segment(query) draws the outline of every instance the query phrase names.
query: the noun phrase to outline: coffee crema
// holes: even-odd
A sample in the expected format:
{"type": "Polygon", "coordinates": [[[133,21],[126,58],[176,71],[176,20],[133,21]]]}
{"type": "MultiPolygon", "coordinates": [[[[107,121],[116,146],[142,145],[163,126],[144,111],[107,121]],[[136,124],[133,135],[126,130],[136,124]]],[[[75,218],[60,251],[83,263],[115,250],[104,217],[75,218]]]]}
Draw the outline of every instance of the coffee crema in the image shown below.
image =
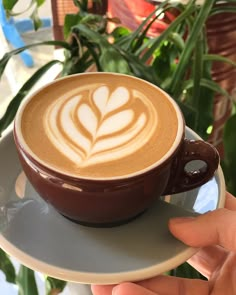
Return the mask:
{"type": "Polygon", "coordinates": [[[77,75],[58,80],[39,91],[29,101],[23,110],[21,121],[21,129],[24,140],[30,151],[44,164],[62,173],[84,178],[111,178],[135,175],[155,164],[168,152],[176,139],[178,127],[178,118],[175,109],[164,93],[150,84],[131,77],[102,73],[77,75]]]}

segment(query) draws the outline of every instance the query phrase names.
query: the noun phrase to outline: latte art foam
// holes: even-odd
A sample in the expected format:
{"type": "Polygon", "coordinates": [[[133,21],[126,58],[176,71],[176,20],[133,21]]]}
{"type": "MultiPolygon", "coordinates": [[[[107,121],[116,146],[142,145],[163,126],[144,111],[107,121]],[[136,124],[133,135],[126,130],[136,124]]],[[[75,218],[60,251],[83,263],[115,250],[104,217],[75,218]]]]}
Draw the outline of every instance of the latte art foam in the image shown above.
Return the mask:
{"type": "Polygon", "coordinates": [[[39,91],[26,101],[21,110],[20,124],[16,124],[21,131],[23,144],[28,153],[43,165],[56,171],[77,177],[93,179],[111,179],[133,176],[150,169],[161,159],[166,155],[174,143],[178,132],[178,116],[175,107],[162,91],[150,84],[124,75],[101,73],[92,73],[80,75],[70,76],[56,81],[39,91]]]}
{"type": "Polygon", "coordinates": [[[44,126],[48,137],[53,145],[66,157],[79,167],[82,167],[120,159],[134,153],[149,141],[156,129],[158,120],[154,107],[145,95],[133,89],[130,90],[125,87],[120,86],[112,91],[106,86],[97,86],[94,91],[85,91],[78,89],[78,95],[70,97],[70,93],[63,95],[56,101],[50,105],[43,119],[44,126]],[[139,105],[138,109],[134,106],[139,105]]]}

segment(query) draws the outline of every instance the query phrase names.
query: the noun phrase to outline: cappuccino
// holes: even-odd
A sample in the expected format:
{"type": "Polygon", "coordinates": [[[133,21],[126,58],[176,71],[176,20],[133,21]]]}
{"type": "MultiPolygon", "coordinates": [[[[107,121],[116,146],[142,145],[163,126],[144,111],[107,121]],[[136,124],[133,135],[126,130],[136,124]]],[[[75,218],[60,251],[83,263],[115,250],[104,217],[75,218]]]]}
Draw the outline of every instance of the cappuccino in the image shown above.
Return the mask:
{"type": "Polygon", "coordinates": [[[24,103],[21,113],[20,128],[22,139],[28,153],[44,165],[56,171],[72,176],[91,179],[104,179],[130,177],[147,171],[159,163],[167,153],[174,149],[175,142],[179,132],[179,120],[180,112],[171,99],[162,91],[154,85],[136,78],[108,73],[90,73],[72,76],[55,81],[36,93],[24,103]]]}

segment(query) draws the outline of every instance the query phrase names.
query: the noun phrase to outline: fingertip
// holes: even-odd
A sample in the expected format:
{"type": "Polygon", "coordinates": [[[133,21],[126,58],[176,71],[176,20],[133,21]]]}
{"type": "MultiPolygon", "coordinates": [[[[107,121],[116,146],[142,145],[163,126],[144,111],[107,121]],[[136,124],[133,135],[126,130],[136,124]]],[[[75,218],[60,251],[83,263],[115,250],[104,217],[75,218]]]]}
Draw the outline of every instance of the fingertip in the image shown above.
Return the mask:
{"type": "Polygon", "coordinates": [[[112,291],[115,286],[116,285],[91,285],[91,290],[93,295],[111,295],[112,293],[112,291]]]}
{"type": "Polygon", "coordinates": [[[173,236],[180,240],[186,244],[190,246],[192,246],[192,243],[194,243],[193,226],[196,219],[196,217],[191,217],[193,216],[189,217],[185,217],[171,218],[169,221],[168,225],[169,229],[173,236]]]}
{"type": "Polygon", "coordinates": [[[170,230],[174,232],[175,233],[177,233],[183,229],[183,227],[185,227],[189,225],[191,223],[196,220],[196,217],[191,216],[189,217],[179,217],[171,218],[168,225],[170,230]]]}
{"type": "Polygon", "coordinates": [[[236,230],[235,232],[236,224],[236,212],[225,208],[221,208],[201,215],[195,218],[188,218],[174,219],[170,220],[169,225],[169,230],[176,238],[180,240],[187,245],[193,247],[203,247],[211,245],[220,245],[226,249],[235,251],[236,247],[236,230]]]}

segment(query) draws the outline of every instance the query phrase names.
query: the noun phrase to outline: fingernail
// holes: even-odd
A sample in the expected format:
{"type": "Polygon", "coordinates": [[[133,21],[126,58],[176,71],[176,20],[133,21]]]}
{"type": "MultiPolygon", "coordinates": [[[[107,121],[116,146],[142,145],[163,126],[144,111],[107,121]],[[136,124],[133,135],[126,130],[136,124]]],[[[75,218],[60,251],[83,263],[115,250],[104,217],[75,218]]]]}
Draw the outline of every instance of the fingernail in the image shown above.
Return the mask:
{"type": "Polygon", "coordinates": [[[118,290],[119,286],[115,286],[112,290],[112,295],[114,295],[118,294],[118,290]]]}
{"type": "Polygon", "coordinates": [[[177,224],[188,223],[196,220],[196,217],[190,216],[186,217],[178,217],[172,218],[170,219],[171,223],[177,224]]]}

